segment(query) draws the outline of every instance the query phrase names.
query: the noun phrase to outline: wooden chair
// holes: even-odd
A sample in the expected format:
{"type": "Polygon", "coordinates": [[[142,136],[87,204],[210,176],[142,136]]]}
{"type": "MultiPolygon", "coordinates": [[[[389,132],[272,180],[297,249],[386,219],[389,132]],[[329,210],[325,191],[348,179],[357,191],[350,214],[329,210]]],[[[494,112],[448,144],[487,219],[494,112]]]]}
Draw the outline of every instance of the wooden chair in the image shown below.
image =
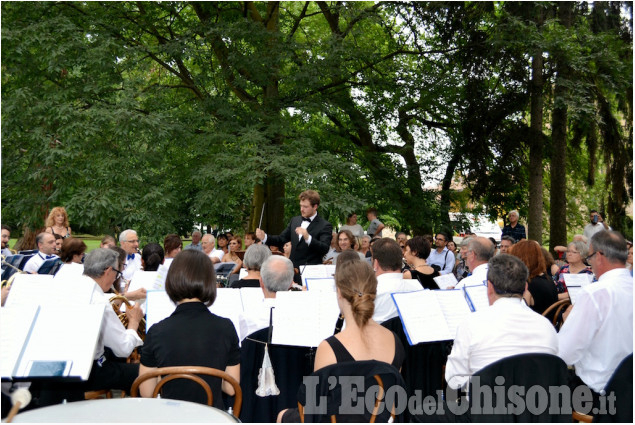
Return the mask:
{"type": "MultiPolygon", "coordinates": [[[[554,327],[556,327],[561,314],[563,310],[567,308],[571,303],[570,299],[565,299],[556,302],[546,309],[542,314],[544,317],[548,317],[553,312],[553,316],[552,323],[554,327]]],[[[561,322],[564,323],[564,318],[561,322]]]]}
{"type": "Polygon", "coordinates": [[[175,379],[187,379],[195,382],[202,386],[206,393],[207,397],[207,405],[213,406],[213,396],[212,391],[207,382],[197,375],[205,375],[212,376],[223,379],[231,384],[235,392],[233,410],[233,416],[239,417],[242,405],[242,391],[238,381],[224,371],[212,368],[200,366],[175,366],[159,368],[155,370],[144,374],[135,379],[132,385],[130,397],[139,397],[139,385],[147,379],[158,377],[162,377],[156,386],[152,395],[153,398],[156,398],[164,384],[175,379]]]}
{"type": "Polygon", "coordinates": [[[112,399],[113,395],[111,390],[97,390],[95,391],[88,391],[84,393],[84,396],[85,400],[91,400],[104,398],[108,399],[112,399]]]}
{"type": "Polygon", "coordinates": [[[591,423],[593,420],[593,416],[587,414],[583,414],[576,411],[573,411],[572,416],[573,422],[582,423],[591,423]]]}

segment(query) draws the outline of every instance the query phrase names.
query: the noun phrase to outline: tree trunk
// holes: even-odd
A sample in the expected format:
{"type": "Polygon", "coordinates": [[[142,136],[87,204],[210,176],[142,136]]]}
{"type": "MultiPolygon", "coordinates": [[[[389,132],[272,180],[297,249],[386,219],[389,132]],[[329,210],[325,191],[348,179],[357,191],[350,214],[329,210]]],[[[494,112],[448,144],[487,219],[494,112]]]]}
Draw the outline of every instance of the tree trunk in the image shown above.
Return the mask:
{"type": "MultiPolygon", "coordinates": [[[[562,81],[569,77],[570,71],[565,59],[562,54],[555,54],[557,75],[554,92],[554,106],[552,116],[552,151],[550,175],[551,184],[550,199],[550,252],[557,245],[567,246],[566,210],[566,159],[567,137],[567,107],[564,98],[568,92],[562,81]]],[[[569,28],[572,22],[572,2],[563,2],[559,4],[558,16],[562,25],[569,28]]]]}
{"type": "MultiPolygon", "coordinates": [[[[543,58],[541,49],[537,49],[532,59],[532,79],[530,85],[531,106],[530,108],[531,120],[529,146],[529,201],[528,230],[528,238],[536,241],[542,245],[543,196],[543,176],[544,170],[543,166],[544,144],[544,139],[542,130],[543,124],[543,58]]],[[[541,27],[543,18],[541,9],[539,8],[536,22],[541,27]]]]}

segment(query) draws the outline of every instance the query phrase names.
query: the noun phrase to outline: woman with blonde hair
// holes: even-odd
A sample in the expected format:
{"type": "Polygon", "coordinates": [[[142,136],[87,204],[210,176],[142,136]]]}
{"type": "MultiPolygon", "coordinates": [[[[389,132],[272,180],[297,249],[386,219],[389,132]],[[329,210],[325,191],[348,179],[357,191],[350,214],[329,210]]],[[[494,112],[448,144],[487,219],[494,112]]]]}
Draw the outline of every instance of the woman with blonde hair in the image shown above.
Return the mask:
{"type": "Polygon", "coordinates": [[[61,235],[63,239],[71,236],[71,230],[68,219],[68,215],[64,207],[54,207],[50,212],[49,216],[46,220],[45,225],[47,227],[46,231],[54,235],[61,235]]]}

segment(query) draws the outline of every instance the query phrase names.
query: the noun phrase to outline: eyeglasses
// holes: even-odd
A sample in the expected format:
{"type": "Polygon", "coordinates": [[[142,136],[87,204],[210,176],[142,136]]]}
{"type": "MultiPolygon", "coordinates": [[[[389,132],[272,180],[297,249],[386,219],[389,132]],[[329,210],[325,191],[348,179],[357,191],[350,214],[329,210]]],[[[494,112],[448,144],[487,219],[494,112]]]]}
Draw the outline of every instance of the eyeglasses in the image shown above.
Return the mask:
{"type": "Polygon", "coordinates": [[[595,252],[591,254],[586,257],[585,256],[585,261],[587,262],[594,256],[598,253],[602,254],[603,255],[604,255],[603,252],[599,251],[595,251],[595,252]]]}
{"type": "Polygon", "coordinates": [[[567,254],[580,254],[579,252],[575,251],[566,251],[567,254]]]}
{"type": "Polygon", "coordinates": [[[112,270],[116,272],[116,276],[115,280],[118,280],[122,275],[122,271],[118,270],[114,268],[112,270]]]}
{"type": "Polygon", "coordinates": [[[130,240],[124,241],[122,242],[133,243],[138,243],[139,241],[139,239],[134,239],[136,240],[130,240]]]}

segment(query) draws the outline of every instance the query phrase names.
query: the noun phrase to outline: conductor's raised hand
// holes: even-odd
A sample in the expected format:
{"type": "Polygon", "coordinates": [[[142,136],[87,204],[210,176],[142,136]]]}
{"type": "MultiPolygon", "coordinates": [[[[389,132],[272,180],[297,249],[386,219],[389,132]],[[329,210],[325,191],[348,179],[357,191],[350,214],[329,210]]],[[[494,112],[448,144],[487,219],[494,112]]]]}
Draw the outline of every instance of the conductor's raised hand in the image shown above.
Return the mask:
{"type": "Polygon", "coordinates": [[[262,229],[258,228],[255,232],[256,233],[256,237],[261,240],[261,241],[265,239],[266,235],[266,234],[262,229]]]}

